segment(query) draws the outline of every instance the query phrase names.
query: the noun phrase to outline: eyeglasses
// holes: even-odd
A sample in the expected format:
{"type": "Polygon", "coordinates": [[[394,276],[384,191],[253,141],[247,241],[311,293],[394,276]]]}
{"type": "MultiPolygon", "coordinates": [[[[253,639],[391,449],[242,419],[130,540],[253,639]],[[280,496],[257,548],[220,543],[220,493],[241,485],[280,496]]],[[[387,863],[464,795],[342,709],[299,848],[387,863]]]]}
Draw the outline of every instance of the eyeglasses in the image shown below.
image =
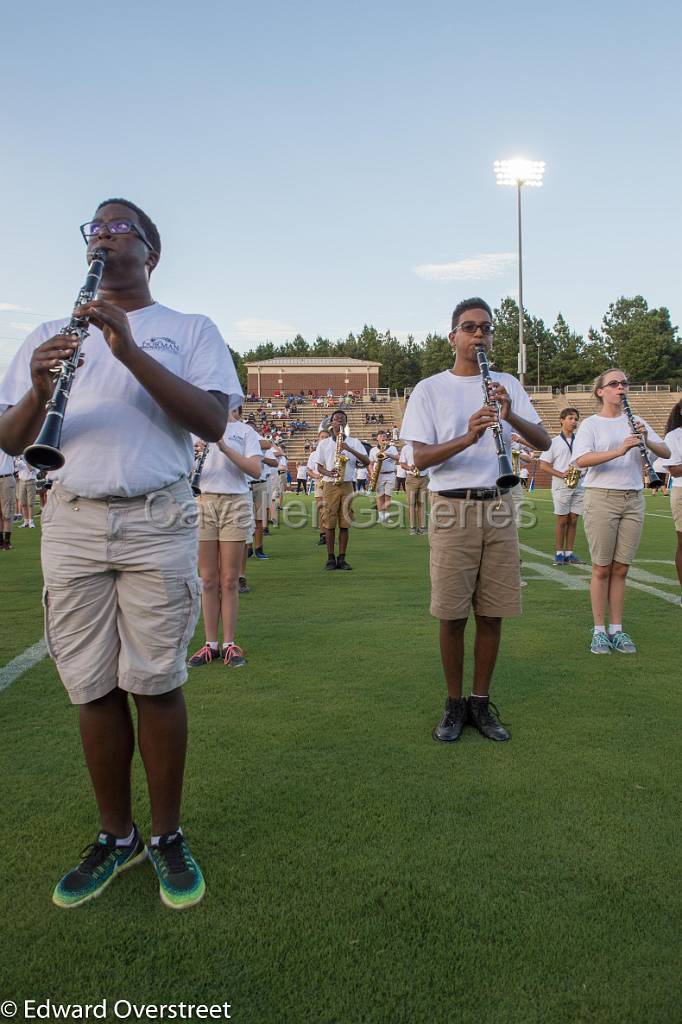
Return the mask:
{"type": "Polygon", "coordinates": [[[114,235],[120,235],[132,233],[136,234],[151,251],[154,252],[154,248],[149,242],[142,231],[133,223],[129,220],[125,219],[117,219],[108,221],[97,221],[87,222],[79,227],[86,244],[91,239],[100,235],[104,232],[114,235]]]}
{"type": "Polygon", "coordinates": [[[493,324],[489,322],[481,324],[474,322],[467,321],[460,324],[455,327],[455,330],[461,330],[467,334],[473,335],[480,329],[482,336],[491,336],[494,332],[494,328],[493,324]]]}
{"type": "Polygon", "coordinates": [[[612,380],[602,385],[602,387],[617,388],[615,387],[621,386],[625,388],[629,387],[629,380],[612,380]]]}

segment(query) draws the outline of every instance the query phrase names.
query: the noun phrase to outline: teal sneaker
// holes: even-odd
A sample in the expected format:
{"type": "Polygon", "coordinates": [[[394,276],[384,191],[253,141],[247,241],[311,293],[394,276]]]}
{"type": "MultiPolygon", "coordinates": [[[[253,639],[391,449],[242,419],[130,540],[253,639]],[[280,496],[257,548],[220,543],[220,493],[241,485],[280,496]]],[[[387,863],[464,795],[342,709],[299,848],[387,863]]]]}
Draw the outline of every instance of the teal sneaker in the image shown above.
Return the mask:
{"type": "Polygon", "coordinates": [[[612,648],[620,653],[629,654],[633,654],[637,653],[637,650],[629,635],[622,631],[620,631],[608,637],[612,648]]]}
{"type": "Polygon", "coordinates": [[[52,896],[53,903],[60,908],[68,909],[78,906],[95,898],[102,893],[119,873],[145,860],[147,856],[147,849],[136,825],[133,844],[117,847],[115,836],[105,832],[99,834],[96,841],[81,852],[82,862],[62,877],[55,889],[52,896]]]}
{"type": "Polygon", "coordinates": [[[592,635],[591,645],[590,649],[592,654],[610,654],[612,650],[612,646],[609,638],[605,632],[601,631],[592,635]]]}
{"type": "Polygon", "coordinates": [[[192,855],[182,832],[178,831],[160,837],[159,845],[150,845],[149,856],[159,879],[160,900],[170,909],[181,910],[199,903],[207,890],[201,870],[192,855]]]}

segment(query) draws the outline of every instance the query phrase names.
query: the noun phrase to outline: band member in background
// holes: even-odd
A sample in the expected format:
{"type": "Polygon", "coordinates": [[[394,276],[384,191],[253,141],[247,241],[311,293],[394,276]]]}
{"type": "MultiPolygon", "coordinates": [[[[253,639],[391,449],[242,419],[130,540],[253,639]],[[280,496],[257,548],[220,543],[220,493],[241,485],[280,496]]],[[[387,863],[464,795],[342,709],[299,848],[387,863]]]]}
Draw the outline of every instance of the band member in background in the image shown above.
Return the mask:
{"type": "MultiPolygon", "coordinates": [[[[283,497],[287,490],[288,476],[288,460],[283,446],[281,446],[281,454],[278,460],[278,472],[277,477],[274,482],[274,486],[276,491],[276,510],[281,511],[283,507],[283,497]]],[[[273,515],[273,522],[275,517],[273,515]]]]}
{"type": "Polygon", "coordinates": [[[408,500],[408,508],[410,535],[426,534],[426,509],[428,498],[428,470],[420,471],[414,463],[414,450],[413,445],[408,443],[404,445],[400,453],[399,465],[406,473],[406,488],[408,500]]]}
{"type": "Polygon", "coordinates": [[[241,420],[241,408],[231,411],[223,438],[209,448],[200,481],[201,493],[198,498],[199,512],[199,573],[203,582],[202,606],[205,635],[205,645],[191,657],[188,663],[190,667],[198,667],[220,659],[226,667],[237,668],[247,664],[243,651],[235,642],[238,605],[238,588],[246,542],[251,531],[253,504],[248,479],[259,479],[261,468],[261,449],[258,435],[241,420]],[[223,637],[222,652],[218,642],[219,619],[222,624],[223,637]]]}
{"type": "Polygon", "coordinates": [[[406,491],[407,471],[399,462],[396,469],[396,492],[406,491]]]}
{"type": "Polygon", "coordinates": [[[0,538],[0,550],[11,550],[11,536],[16,508],[16,487],[14,457],[0,449],[0,525],[1,529],[0,538]]]}
{"type": "Polygon", "coordinates": [[[639,441],[641,436],[650,450],[660,457],[669,458],[669,448],[644,420],[639,420],[639,434],[633,434],[627,417],[623,411],[621,395],[627,393],[629,383],[623,371],[612,367],[597,377],[593,390],[599,409],[598,413],[584,419],[576,434],[572,461],[579,469],[585,469],[584,526],[592,558],[591,600],[594,625],[590,649],[593,654],[609,654],[614,651],[626,654],[636,654],[636,646],[623,628],[623,617],[626,577],[639,545],[644,519],[643,470],[639,441]],[[605,613],[607,606],[609,618],[608,634],[605,626],[605,613]]]}
{"type": "Polygon", "coordinates": [[[17,505],[23,518],[20,528],[36,528],[32,517],[36,494],[36,483],[37,471],[25,461],[20,455],[15,460],[15,467],[17,474],[17,505]]]}
{"type": "MultiPolygon", "coordinates": [[[[322,524],[323,487],[324,483],[324,478],[318,468],[318,456],[317,447],[311,453],[308,459],[307,468],[309,477],[314,480],[314,488],[313,492],[316,506],[316,516],[314,522],[319,525],[319,536],[318,545],[322,546],[326,545],[326,533],[322,524]]],[[[321,429],[318,433],[317,444],[329,437],[329,431],[321,429]]]]}
{"type": "Polygon", "coordinates": [[[298,494],[302,491],[306,494],[307,474],[307,467],[306,462],[302,461],[297,463],[296,476],[296,494],[298,494]]]}
{"type": "MultiPolygon", "coordinates": [[[[192,906],[203,897],[206,884],[179,825],[187,736],[187,718],[182,688],[187,677],[186,650],[200,611],[200,582],[197,577],[197,529],[188,477],[193,461],[192,434],[216,441],[223,436],[229,407],[241,403],[241,390],[227,346],[213,323],[206,316],[182,314],[153,301],[148,279],[160,259],[160,234],[147,214],[129,200],[113,199],[100,204],[92,221],[81,228],[89,250],[104,249],[108,255],[98,297],[77,311],[91,321],[82,365],[75,373],[60,440],[64,458],[41,521],[46,640],[70,699],[79,709],[81,738],[101,821],[99,833],[78,864],[61,879],[52,895],[55,905],[70,909],[98,896],[120,871],[147,860],[147,847],[132,817],[130,772],[135,740],[128,694],[136,703],[139,742],[151,803],[152,833],[149,854],[158,877],[162,903],[175,910],[192,906]]],[[[76,349],[77,339],[60,333],[68,319],[38,326],[17,352],[0,387],[0,445],[16,456],[37,437],[54,384],[53,370],[76,349]]]]}
{"type": "Polygon", "coordinates": [[[552,477],[552,497],[555,517],[555,552],[554,565],[572,564],[583,564],[574,551],[574,547],[578,518],[583,512],[584,490],[582,475],[575,486],[571,487],[565,483],[572,460],[575,434],[580,416],[579,411],[572,407],[567,407],[560,412],[561,433],[553,438],[550,449],[540,456],[540,460],[552,477]]]}
{"type": "MultiPolygon", "coordinates": [[[[440,651],[448,693],[444,715],[432,733],[435,740],[449,742],[457,741],[467,720],[490,740],[504,741],[510,738],[488,696],[499,646],[502,619],[521,614],[519,551],[514,505],[510,494],[497,489],[499,465],[491,427],[498,421],[497,410],[484,400],[476,347],[491,351],[493,328],[491,308],[481,298],[474,298],[460,302],[453,312],[449,341],[455,355],[454,368],[419,381],[410,396],[401,430],[402,438],[414,445],[414,464],[422,471],[428,468],[431,503],[429,522],[431,586],[431,614],[440,620],[440,651]],[[464,632],[472,606],[476,621],[473,687],[468,701],[463,696],[464,632]]],[[[518,381],[509,374],[492,372],[492,398],[497,402],[507,450],[513,428],[535,448],[546,450],[551,444],[534,407],[518,381]]]]}
{"type": "Polygon", "coordinates": [[[377,471],[377,460],[380,461],[376,483],[376,500],[379,523],[388,522],[392,497],[395,488],[396,474],[396,468],[400,453],[394,444],[389,444],[387,431],[377,431],[376,444],[371,450],[369,456],[370,465],[369,470],[370,480],[372,480],[377,471]],[[379,460],[380,452],[384,455],[383,459],[379,460]]]}
{"type": "Polygon", "coordinates": [[[269,512],[271,507],[272,497],[271,482],[276,474],[278,465],[278,449],[268,442],[267,447],[261,446],[261,457],[262,467],[259,479],[252,482],[251,486],[254,509],[255,525],[253,547],[253,554],[260,561],[268,558],[263,549],[263,537],[267,529],[269,512]]]}
{"type": "MultiPolygon", "coordinates": [[[[672,409],[667,421],[664,442],[670,450],[671,454],[665,468],[672,478],[671,501],[671,507],[674,525],[677,536],[677,546],[675,560],[678,581],[682,587],[682,399],[672,409]]],[[[682,596],[679,603],[682,605],[682,596]]]]}
{"type": "Polygon", "coordinates": [[[356,469],[356,490],[359,492],[366,492],[368,483],[369,470],[367,467],[359,465],[356,469]]]}
{"type": "Polygon", "coordinates": [[[327,570],[348,570],[352,568],[346,561],[350,525],[353,517],[352,508],[353,482],[356,464],[368,465],[369,461],[361,441],[355,438],[344,436],[347,419],[345,412],[338,410],[332,414],[330,436],[318,444],[317,452],[318,462],[317,468],[324,478],[322,520],[324,526],[328,558],[325,566],[327,570]],[[341,479],[336,472],[337,449],[345,460],[341,479]],[[337,526],[339,531],[338,557],[335,556],[335,533],[337,526]]]}

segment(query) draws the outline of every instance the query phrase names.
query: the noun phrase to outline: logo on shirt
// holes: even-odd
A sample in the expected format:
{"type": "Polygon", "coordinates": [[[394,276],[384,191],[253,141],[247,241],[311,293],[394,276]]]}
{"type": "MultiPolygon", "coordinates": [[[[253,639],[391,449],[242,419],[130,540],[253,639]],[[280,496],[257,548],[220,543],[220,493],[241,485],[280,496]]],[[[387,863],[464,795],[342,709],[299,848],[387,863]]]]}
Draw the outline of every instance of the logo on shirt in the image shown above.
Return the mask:
{"type": "Polygon", "coordinates": [[[179,354],[179,346],[173,339],[166,337],[153,337],[144,341],[139,347],[144,350],[166,351],[175,354],[179,354]]]}

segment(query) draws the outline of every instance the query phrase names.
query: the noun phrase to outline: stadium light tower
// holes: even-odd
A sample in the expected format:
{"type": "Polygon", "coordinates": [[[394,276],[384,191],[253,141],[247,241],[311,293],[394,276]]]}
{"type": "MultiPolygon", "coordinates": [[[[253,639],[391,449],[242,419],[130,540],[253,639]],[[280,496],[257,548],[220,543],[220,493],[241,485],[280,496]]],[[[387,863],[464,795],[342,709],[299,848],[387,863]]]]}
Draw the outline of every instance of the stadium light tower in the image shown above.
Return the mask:
{"type": "Polygon", "coordinates": [[[494,166],[497,185],[517,187],[518,236],[519,313],[519,340],[518,371],[520,383],[525,385],[526,361],[526,348],[524,340],[524,320],[522,262],[522,235],[521,194],[522,186],[541,187],[545,168],[545,162],[515,158],[517,159],[495,161],[494,166]]]}

